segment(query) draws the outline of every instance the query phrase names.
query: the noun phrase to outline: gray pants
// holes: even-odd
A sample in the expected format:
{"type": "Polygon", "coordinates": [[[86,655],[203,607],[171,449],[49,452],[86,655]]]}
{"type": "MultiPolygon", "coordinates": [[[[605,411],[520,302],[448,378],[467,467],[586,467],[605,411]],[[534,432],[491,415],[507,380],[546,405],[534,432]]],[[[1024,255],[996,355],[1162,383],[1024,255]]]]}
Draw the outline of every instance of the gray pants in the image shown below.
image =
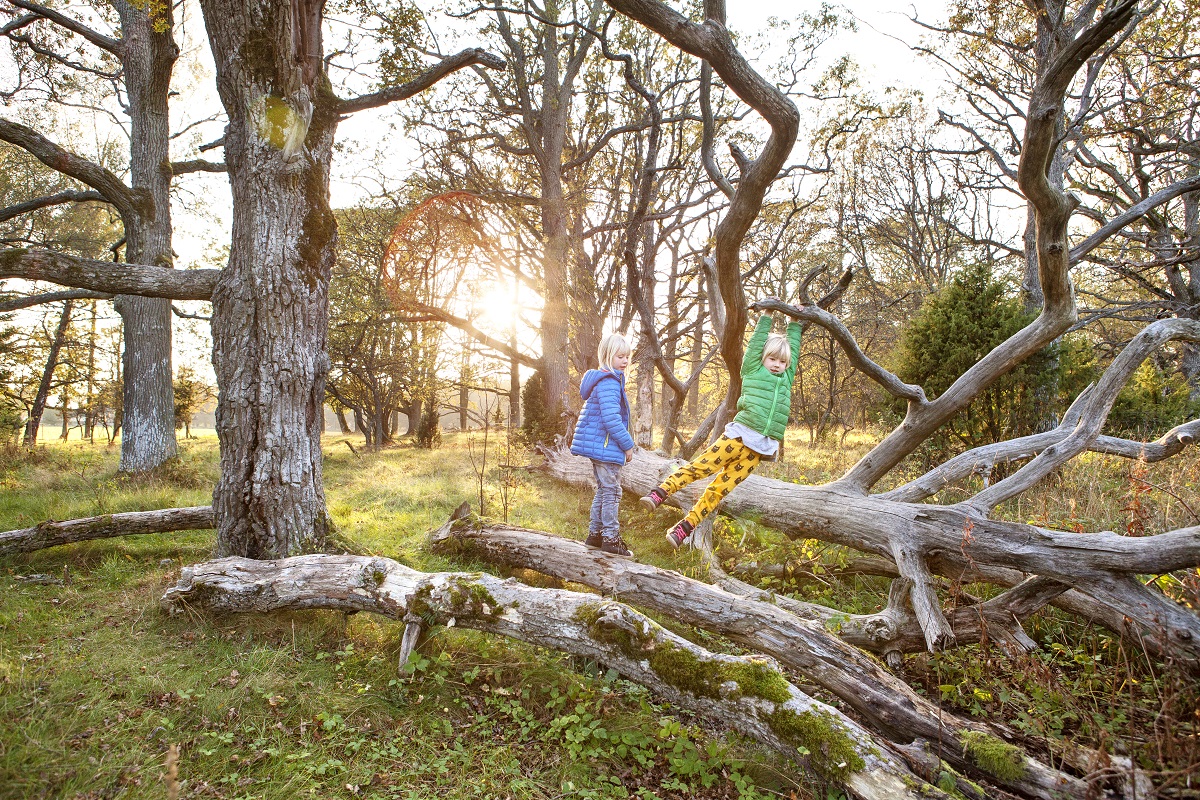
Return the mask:
{"type": "Polygon", "coordinates": [[[619,538],[618,510],[621,493],[619,478],[622,465],[592,459],[593,470],[596,482],[595,496],[591,508],[589,524],[589,535],[600,534],[605,542],[616,542],[619,538]]]}

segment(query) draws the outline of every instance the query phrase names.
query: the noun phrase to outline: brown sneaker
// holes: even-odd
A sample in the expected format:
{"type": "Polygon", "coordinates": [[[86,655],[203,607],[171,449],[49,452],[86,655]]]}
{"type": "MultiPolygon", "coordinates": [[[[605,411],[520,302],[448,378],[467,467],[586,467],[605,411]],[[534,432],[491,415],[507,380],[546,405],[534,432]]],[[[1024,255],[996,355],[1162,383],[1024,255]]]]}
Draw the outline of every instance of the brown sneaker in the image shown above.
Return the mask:
{"type": "Polygon", "coordinates": [[[686,519],[681,521],[666,534],[666,538],[673,548],[677,548],[682,545],[687,538],[692,534],[694,527],[686,519]]]}
{"type": "Polygon", "coordinates": [[[585,546],[592,549],[599,549],[602,545],[603,541],[601,533],[589,533],[584,542],[585,546]]]}
{"type": "Polygon", "coordinates": [[[619,538],[615,541],[604,541],[600,547],[602,552],[614,555],[619,557],[632,559],[634,556],[633,552],[627,546],[623,539],[619,538]]]}

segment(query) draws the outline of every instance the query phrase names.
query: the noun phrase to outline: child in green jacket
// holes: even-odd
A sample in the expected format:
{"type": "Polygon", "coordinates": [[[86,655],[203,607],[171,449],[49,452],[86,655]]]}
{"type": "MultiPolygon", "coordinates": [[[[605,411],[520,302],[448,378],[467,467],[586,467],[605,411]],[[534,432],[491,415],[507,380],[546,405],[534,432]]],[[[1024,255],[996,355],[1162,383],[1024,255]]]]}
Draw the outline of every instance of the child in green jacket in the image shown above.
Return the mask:
{"type": "Polygon", "coordinates": [[[777,453],[789,417],[791,390],[800,354],[801,327],[798,322],[789,322],[786,336],[771,333],[772,317],[765,313],[759,320],[745,352],[742,367],[742,391],[737,405],[738,413],[712,445],[689,463],[677,468],[662,484],[640,499],[641,504],[652,511],[669,496],[695,481],[720,471],[684,519],[667,533],[667,538],[674,548],[680,546],[730,491],[750,474],[764,457],[771,458],[777,453]]]}

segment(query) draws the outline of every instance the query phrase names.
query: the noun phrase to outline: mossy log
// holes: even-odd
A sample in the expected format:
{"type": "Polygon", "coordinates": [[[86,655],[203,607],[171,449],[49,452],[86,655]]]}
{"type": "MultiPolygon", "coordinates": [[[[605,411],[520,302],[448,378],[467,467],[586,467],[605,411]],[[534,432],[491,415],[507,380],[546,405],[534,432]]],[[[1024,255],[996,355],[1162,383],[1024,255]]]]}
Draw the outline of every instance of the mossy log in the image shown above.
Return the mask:
{"type": "Polygon", "coordinates": [[[431,546],[439,552],[465,555],[491,563],[529,569],[593,588],[617,599],[668,614],[684,622],[725,636],[743,647],[769,656],[851,707],[874,732],[909,756],[909,767],[917,771],[928,757],[920,744],[936,742],[940,758],[959,771],[1020,796],[1047,800],[1144,796],[1147,787],[1141,774],[1131,777],[1132,767],[1108,786],[1093,785],[1031,757],[1001,738],[1010,734],[1002,728],[968,720],[941,710],[864,654],[832,634],[821,621],[805,620],[771,603],[740,596],[671,571],[636,562],[599,557],[581,543],[545,533],[466,517],[451,520],[431,534],[431,546]],[[978,757],[980,741],[1004,746],[1016,762],[999,771],[978,757]]]}
{"type": "MultiPolygon", "coordinates": [[[[953,647],[955,630],[938,603],[933,572],[953,578],[1016,586],[1035,573],[1070,587],[1047,601],[1124,634],[1132,624],[1143,647],[1200,671],[1200,616],[1139,581],[1137,576],[1200,566],[1200,526],[1137,538],[1106,532],[1080,534],[991,519],[964,507],[900,502],[858,492],[841,485],[803,486],[752,474],[725,498],[721,510],[733,516],[754,518],[794,538],[818,539],[892,560],[901,575],[912,581],[909,597],[929,650],[953,647]]],[[[641,450],[621,471],[621,486],[631,494],[642,495],[658,484],[678,462],[641,450]]],[[[560,447],[544,451],[551,476],[578,485],[591,485],[590,463],[560,447]]],[[[668,499],[683,508],[695,501],[705,484],[699,481],[668,499]]]]}
{"type": "Polygon", "coordinates": [[[911,800],[952,797],[912,772],[892,748],[837,710],[806,695],[790,683],[771,659],[737,657],[710,652],[672,633],[623,603],[579,592],[533,588],[512,579],[503,580],[484,573],[422,573],[385,558],[347,555],[306,555],[269,562],[231,557],[185,567],[177,584],[165,593],[160,603],[171,614],[190,608],[219,613],[314,609],[370,612],[401,621],[413,612],[430,624],[452,624],[508,637],[598,661],[677,704],[731,726],[865,800],[911,800]]]}
{"type": "Polygon", "coordinates": [[[170,532],[181,530],[208,529],[214,527],[212,506],[203,506],[152,511],[119,513],[60,522],[48,521],[33,527],[0,533],[0,556],[29,552],[58,545],[119,536],[170,532]]]}

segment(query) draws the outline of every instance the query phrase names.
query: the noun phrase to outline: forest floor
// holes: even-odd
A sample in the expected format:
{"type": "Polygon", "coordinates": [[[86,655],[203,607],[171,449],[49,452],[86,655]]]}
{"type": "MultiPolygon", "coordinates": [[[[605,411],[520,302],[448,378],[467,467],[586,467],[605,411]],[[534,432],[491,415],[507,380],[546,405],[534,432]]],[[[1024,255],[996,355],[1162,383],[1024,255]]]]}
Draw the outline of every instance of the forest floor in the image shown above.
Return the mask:
{"type": "MultiPolygon", "coordinates": [[[[214,533],[205,531],[109,539],[0,558],[0,798],[157,798],[173,796],[203,798],[556,798],[837,798],[746,741],[682,712],[596,665],[531,646],[458,629],[440,629],[425,642],[403,675],[396,669],[402,626],[364,614],[317,612],[214,618],[167,617],[157,603],[184,566],[209,557],[214,533]]],[[[1102,629],[1046,610],[1026,627],[1042,649],[1016,661],[984,646],[908,658],[903,674],[915,687],[957,712],[1006,722],[1049,752],[1063,739],[1132,755],[1153,774],[1162,797],[1200,797],[1200,708],[1195,681],[1102,629]]],[[[324,442],[326,495],[340,547],[433,571],[465,568],[424,548],[425,536],[464,501],[493,518],[582,540],[592,495],[520,467],[536,459],[491,432],[485,453],[482,433],[448,434],[437,451],[403,445],[377,453],[363,453],[356,437],[330,436],[324,442]]],[[[218,468],[215,438],[181,440],[181,458],[153,476],[117,476],[115,447],[74,442],[0,453],[0,531],[97,514],[208,504],[218,468]]],[[[1073,531],[1113,530],[1140,536],[1199,521],[1200,458],[1192,451],[1166,465],[1144,465],[1100,457],[1083,458],[1037,493],[1001,511],[1010,518],[1073,531]]],[[[786,577],[757,577],[762,586],[853,612],[873,612],[887,599],[886,579],[837,574],[849,553],[817,542],[793,542],[753,522],[720,519],[714,533],[727,568],[739,561],[786,563],[786,577]]],[[[811,446],[803,432],[792,431],[781,463],[763,465],[763,474],[803,483],[824,483],[854,463],[872,440],[854,435],[841,444],[811,446]]],[[[672,551],[662,536],[678,512],[644,514],[629,497],[620,509],[623,532],[639,560],[700,577],[703,567],[694,551],[672,551]]],[[[1194,572],[1165,578],[1162,589],[1196,606],[1200,577],[1194,572]]],[[[730,649],[714,636],[671,626],[713,649],[730,649]]],[[[549,579],[524,571],[519,578],[549,585],[549,579]]]]}

